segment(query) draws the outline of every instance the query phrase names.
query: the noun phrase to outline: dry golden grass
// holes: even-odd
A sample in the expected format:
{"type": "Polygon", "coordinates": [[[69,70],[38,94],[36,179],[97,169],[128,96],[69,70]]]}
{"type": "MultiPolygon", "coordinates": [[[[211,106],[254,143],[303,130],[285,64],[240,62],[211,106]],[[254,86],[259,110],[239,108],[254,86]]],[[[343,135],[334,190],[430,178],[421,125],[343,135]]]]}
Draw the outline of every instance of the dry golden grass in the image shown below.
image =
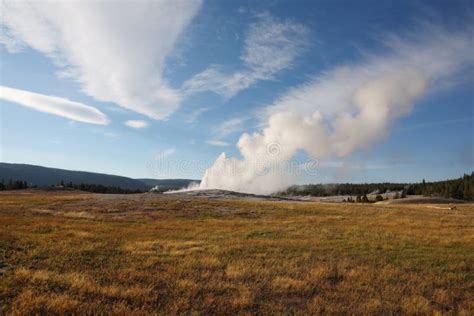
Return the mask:
{"type": "Polygon", "coordinates": [[[27,314],[183,314],[423,314],[472,315],[474,311],[474,208],[472,204],[459,205],[453,210],[434,209],[419,205],[367,205],[191,199],[147,194],[122,196],[85,194],[70,192],[31,192],[4,192],[0,194],[0,314],[22,315],[27,314]]]}

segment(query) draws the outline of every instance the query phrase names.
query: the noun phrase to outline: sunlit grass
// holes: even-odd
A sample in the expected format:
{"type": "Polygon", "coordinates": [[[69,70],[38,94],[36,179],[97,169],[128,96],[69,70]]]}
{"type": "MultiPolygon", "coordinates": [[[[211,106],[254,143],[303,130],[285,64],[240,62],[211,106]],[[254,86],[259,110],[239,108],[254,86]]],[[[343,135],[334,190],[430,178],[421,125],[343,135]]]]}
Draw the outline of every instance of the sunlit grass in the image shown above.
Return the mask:
{"type": "Polygon", "coordinates": [[[194,312],[206,314],[297,313],[420,314],[473,314],[474,271],[474,207],[469,204],[457,206],[455,210],[440,210],[417,206],[400,206],[182,199],[154,195],[108,196],[67,193],[2,194],[0,198],[0,314],[51,313],[72,313],[161,314],[194,312]]]}

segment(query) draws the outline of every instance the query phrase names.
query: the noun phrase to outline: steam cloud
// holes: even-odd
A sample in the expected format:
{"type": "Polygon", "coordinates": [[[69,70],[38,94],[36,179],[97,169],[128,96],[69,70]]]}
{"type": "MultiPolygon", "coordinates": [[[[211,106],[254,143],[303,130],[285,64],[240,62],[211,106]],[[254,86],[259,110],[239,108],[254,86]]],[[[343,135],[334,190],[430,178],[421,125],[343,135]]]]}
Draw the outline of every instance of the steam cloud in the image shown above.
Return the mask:
{"type": "Polygon", "coordinates": [[[454,75],[470,69],[473,63],[471,38],[469,33],[450,33],[435,27],[429,27],[430,31],[403,40],[393,36],[384,43],[389,49],[390,53],[380,56],[370,55],[365,61],[358,64],[338,67],[315,78],[309,83],[290,90],[272,105],[264,109],[265,128],[261,132],[252,134],[244,133],[236,144],[243,159],[227,158],[223,152],[206,172],[199,188],[204,189],[216,188],[251,193],[268,194],[284,189],[294,181],[296,176],[287,166],[288,161],[301,149],[314,159],[336,157],[345,157],[358,150],[367,148],[388,136],[392,124],[396,119],[411,114],[417,100],[428,92],[428,87],[439,89],[456,83],[454,75]]]}

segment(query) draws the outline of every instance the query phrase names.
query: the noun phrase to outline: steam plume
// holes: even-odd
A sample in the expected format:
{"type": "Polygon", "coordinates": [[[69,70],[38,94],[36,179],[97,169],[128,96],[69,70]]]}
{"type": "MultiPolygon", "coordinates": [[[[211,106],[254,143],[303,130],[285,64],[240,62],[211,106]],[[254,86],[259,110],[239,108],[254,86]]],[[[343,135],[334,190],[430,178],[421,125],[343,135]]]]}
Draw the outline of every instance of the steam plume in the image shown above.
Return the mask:
{"type": "Polygon", "coordinates": [[[404,40],[393,36],[385,42],[391,53],[381,56],[370,55],[365,61],[358,64],[338,67],[315,78],[310,82],[287,92],[272,105],[264,109],[265,126],[261,132],[252,134],[244,133],[236,144],[243,159],[227,158],[223,152],[206,172],[201,183],[201,189],[215,188],[254,193],[268,194],[285,188],[295,180],[295,173],[284,166],[301,149],[314,159],[337,157],[345,157],[358,150],[367,148],[388,136],[392,123],[397,119],[411,113],[418,99],[424,96],[430,88],[439,88],[456,83],[455,76],[464,70],[469,70],[473,63],[471,39],[469,32],[450,33],[430,26],[430,32],[425,32],[404,40]]]}

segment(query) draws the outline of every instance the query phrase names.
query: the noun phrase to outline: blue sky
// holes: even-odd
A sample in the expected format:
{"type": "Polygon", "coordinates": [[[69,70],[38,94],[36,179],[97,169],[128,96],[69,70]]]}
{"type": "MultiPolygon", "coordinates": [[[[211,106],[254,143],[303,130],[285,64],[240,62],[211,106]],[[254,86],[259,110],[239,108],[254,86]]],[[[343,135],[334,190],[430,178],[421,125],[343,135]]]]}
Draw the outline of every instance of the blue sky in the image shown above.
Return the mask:
{"type": "MultiPolygon", "coordinates": [[[[27,5],[23,3],[2,3],[0,86],[1,161],[23,163],[147,178],[201,178],[222,152],[226,153],[224,164],[231,162],[246,165],[272,144],[278,145],[278,163],[317,161],[317,169],[299,173],[291,182],[359,182],[435,180],[459,176],[474,169],[473,122],[473,6],[471,1],[201,1],[186,0],[130,3],[88,2],[67,4],[27,5]]],[[[221,174],[209,180],[214,186],[236,188],[234,183],[220,183],[221,174]]],[[[238,186],[258,183],[252,175],[244,174],[238,186]]]]}

